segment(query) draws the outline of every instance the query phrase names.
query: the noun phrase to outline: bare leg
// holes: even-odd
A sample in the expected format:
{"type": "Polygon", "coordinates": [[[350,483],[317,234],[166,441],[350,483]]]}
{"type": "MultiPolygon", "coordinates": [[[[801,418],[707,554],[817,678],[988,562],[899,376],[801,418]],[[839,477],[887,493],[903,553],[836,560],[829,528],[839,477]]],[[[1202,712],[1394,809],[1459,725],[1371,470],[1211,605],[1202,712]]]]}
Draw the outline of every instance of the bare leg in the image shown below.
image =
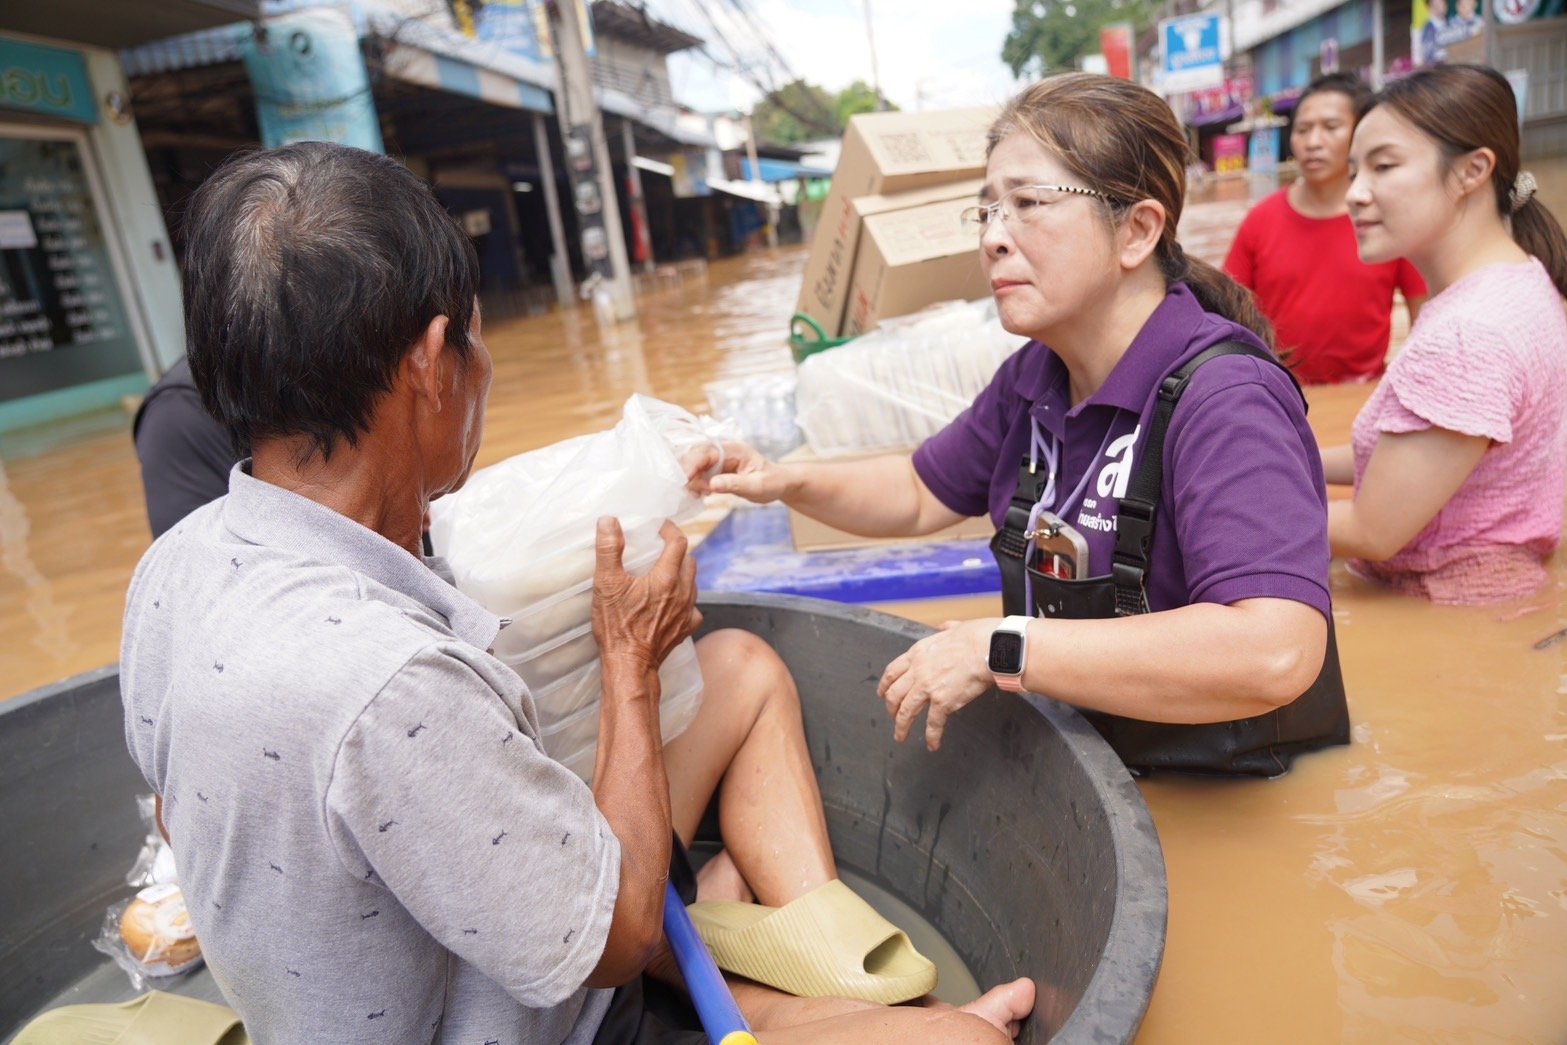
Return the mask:
{"type": "Polygon", "coordinates": [[[778,907],[838,876],[827,838],[818,786],[805,744],[798,693],[784,663],[763,640],[742,631],[724,630],[706,636],[696,645],[705,685],[703,703],[693,724],[664,748],[675,831],[688,845],[715,790],[720,796],[720,828],[727,853],[736,871],[760,903],[778,907]]]}
{"type": "MultiPolygon", "coordinates": [[[[688,845],[715,791],[720,795],[720,827],[726,850],[698,875],[702,894],[714,898],[745,899],[750,891],[759,902],[777,907],[836,877],[817,781],[806,750],[798,693],[785,665],[764,641],[743,631],[727,630],[708,635],[696,645],[706,690],[696,721],[664,749],[675,831],[688,845]]],[[[730,978],[736,1001],[767,1045],[841,1043],[970,1042],[1000,1045],[1016,1035],[1016,1024],[1033,1009],[1034,983],[1024,979],[996,988],[961,1008],[887,1007],[851,999],[799,998],[750,981],[730,978]]],[[[681,983],[671,955],[663,947],[648,972],[675,984],[681,983]]]]}
{"type": "Polygon", "coordinates": [[[971,1003],[958,1008],[886,1007],[860,1001],[830,998],[797,998],[749,981],[730,980],[737,1003],[764,1045],[791,1045],[795,1043],[853,1043],[950,1042],[1001,1045],[1017,1035],[1019,1023],[1033,1009],[1035,989],[1031,980],[1021,979],[993,989],[971,1003]]]}
{"type": "Polygon", "coordinates": [[[744,902],[754,902],[755,898],[746,882],[735,866],[727,850],[722,850],[704,864],[697,873],[697,896],[699,900],[714,900],[744,902]]]}

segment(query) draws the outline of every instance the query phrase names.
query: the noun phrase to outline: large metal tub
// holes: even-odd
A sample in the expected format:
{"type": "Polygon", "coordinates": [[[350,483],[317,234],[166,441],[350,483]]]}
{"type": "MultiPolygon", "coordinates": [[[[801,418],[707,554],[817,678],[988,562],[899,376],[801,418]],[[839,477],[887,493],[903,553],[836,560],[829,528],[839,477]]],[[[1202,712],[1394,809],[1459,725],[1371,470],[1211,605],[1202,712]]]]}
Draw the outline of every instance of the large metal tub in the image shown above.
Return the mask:
{"type": "MultiPolygon", "coordinates": [[[[1118,759],[1078,715],[1056,704],[992,692],[951,720],[941,752],[928,754],[918,740],[896,746],[874,687],[886,663],[929,629],[862,608],[801,598],[746,595],[705,598],[706,628],[739,627],[768,638],[788,662],[803,696],[807,734],[837,859],[915,907],[947,938],[984,987],[1025,974],[1038,982],[1040,1001],[1020,1041],[1125,1042],[1133,1036],[1145,1011],[1161,961],[1167,905],[1163,862],[1148,810],[1118,759]]],[[[133,797],[147,788],[125,752],[116,671],[107,668],[0,704],[0,1038],[55,1001],[106,1000],[130,995],[123,977],[89,946],[109,902],[126,894],[122,878],[143,840],[133,797]]],[[[180,991],[216,998],[205,974],[180,981],[180,991]]]]}

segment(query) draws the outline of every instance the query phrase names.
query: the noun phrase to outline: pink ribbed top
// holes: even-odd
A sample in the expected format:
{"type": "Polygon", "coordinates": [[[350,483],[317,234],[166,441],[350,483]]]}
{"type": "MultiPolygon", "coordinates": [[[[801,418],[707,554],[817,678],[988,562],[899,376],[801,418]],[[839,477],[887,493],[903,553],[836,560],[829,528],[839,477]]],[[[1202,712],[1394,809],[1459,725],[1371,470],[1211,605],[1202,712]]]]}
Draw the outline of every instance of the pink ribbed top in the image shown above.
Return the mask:
{"type": "Polygon", "coordinates": [[[1545,579],[1544,561],[1558,544],[1562,527],[1567,460],[1567,311],[1545,268],[1533,257],[1527,263],[1488,266],[1460,280],[1426,302],[1405,345],[1356,419],[1352,435],[1357,489],[1379,434],[1416,432],[1433,427],[1489,438],[1492,444],[1460,489],[1405,548],[1383,563],[1353,562],[1357,571],[1441,603],[1477,603],[1516,599],[1533,593],[1545,579]]]}

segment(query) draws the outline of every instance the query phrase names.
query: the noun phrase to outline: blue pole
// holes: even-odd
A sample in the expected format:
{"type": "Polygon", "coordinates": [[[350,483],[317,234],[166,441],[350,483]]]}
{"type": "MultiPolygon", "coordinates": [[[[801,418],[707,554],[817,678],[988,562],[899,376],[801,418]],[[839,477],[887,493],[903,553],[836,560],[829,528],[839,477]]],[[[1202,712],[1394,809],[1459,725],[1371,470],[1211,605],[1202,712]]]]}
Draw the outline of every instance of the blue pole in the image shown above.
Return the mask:
{"type": "Polygon", "coordinates": [[[667,882],[663,922],[664,930],[706,1034],[713,1045],[758,1045],[748,1025],[710,954],[693,926],[682,900],[672,882],[667,882]]]}

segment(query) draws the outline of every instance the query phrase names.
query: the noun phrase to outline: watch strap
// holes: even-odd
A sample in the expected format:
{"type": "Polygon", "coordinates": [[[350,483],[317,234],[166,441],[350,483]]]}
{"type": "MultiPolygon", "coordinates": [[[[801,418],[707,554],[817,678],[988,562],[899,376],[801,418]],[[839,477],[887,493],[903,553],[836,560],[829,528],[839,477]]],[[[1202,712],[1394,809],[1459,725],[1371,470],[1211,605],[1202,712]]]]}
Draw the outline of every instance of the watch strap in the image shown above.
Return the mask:
{"type": "Polygon", "coordinates": [[[1019,634],[1023,640],[1018,674],[1003,674],[992,671],[992,676],[997,688],[1009,692],[1023,692],[1022,674],[1027,658],[1027,626],[1031,618],[1026,615],[1007,615],[995,630],[999,632],[1005,631],[1019,634]]]}

